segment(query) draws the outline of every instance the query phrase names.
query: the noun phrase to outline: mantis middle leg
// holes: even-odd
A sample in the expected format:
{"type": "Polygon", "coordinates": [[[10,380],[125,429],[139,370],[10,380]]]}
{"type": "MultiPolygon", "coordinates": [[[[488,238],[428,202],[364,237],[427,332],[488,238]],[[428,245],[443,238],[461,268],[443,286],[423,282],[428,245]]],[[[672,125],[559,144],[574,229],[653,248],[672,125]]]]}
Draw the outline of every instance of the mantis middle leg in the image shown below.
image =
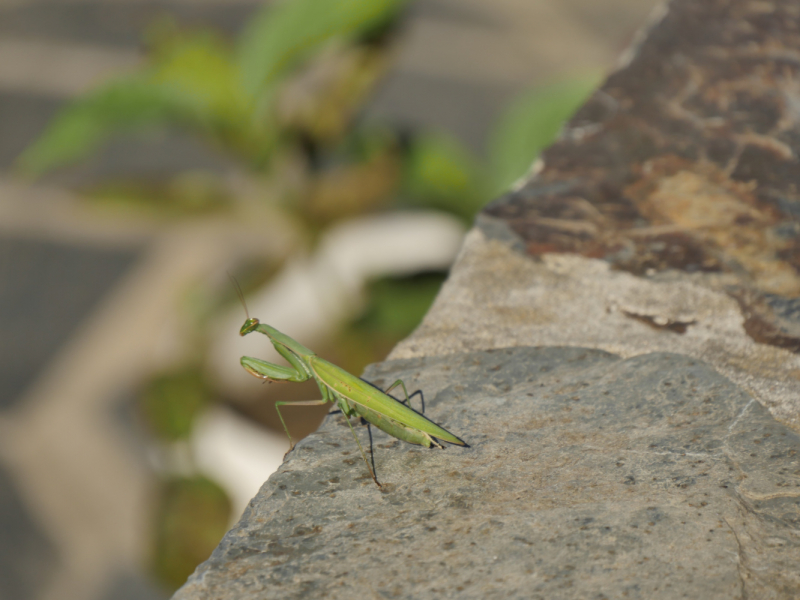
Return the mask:
{"type": "MultiPolygon", "coordinates": [[[[405,396],[405,402],[410,408],[410,397],[408,393],[405,385],[402,379],[399,379],[383,392],[388,395],[390,391],[397,387],[398,385],[402,386],[405,396]]],[[[422,408],[422,412],[424,415],[425,409],[424,397],[422,396],[422,392],[423,391],[419,390],[412,395],[420,394],[421,400],[422,408]]]]}

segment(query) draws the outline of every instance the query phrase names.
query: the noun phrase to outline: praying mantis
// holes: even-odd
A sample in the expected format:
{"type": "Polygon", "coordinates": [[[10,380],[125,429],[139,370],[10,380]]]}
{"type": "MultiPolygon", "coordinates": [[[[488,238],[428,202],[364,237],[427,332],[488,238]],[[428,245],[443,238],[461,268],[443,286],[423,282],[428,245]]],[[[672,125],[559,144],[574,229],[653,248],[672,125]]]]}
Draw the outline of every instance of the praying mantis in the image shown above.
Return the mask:
{"type": "Polygon", "coordinates": [[[290,443],[290,451],[294,445],[280,411],[280,405],[307,406],[335,403],[344,415],[371,476],[378,488],[382,488],[370,466],[363,448],[349,419],[354,416],[359,416],[395,438],[427,447],[444,448],[435,438],[455,445],[466,446],[465,442],[404,404],[387,394],[399,385],[404,389],[407,403],[409,398],[404,382],[399,379],[384,392],[330,362],[319,357],[315,353],[287,335],[247,315],[246,319],[239,332],[241,336],[257,331],[267,336],[278,353],[291,365],[283,366],[247,356],[241,357],[241,363],[245,370],[256,377],[271,382],[302,382],[314,378],[322,395],[320,400],[276,402],[276,409],[290,443]]]}

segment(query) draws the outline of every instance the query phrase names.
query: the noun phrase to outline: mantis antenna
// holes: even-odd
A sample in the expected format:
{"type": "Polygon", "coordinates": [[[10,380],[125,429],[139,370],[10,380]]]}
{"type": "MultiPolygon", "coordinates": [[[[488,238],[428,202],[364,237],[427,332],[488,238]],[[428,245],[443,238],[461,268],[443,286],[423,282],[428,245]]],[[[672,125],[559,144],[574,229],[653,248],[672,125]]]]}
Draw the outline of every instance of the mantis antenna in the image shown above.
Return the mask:
{"type": "Polygon", "coordinates": [[[243,292],[240,285],[234,276],[230,272],[226,272],[236,292],[238,298],[244,310],[245,310],[246,318],[248,320],[250,319],[248,310],[243,292]]]}

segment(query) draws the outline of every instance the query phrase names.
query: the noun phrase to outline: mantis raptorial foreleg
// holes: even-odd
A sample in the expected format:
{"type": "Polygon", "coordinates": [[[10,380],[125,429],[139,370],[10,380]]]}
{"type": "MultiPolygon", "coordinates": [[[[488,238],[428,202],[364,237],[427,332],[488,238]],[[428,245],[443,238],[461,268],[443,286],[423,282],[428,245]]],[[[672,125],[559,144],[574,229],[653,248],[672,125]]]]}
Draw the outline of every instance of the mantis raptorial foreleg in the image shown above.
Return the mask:
{"type": "Polygon", "coordinates": [[[244,366],[246,370],[253,375],[261,379],[271,382],[304,382],[311,378],[310,374],[300,371],[295,368],[286,367],[258,359],[251,358],[252,364],[244,366]]]}
{"type": "MultiPolygon", "coordinates": [[[[304,382],[311,378],[310,374],[302,369],[302,365],[294,364],[290,367],[286,367],[258,359],[252,359],[252,364],[245,367],[248,372],[268,382],[304,382]]],[[[323,392],[323,399],[319,400],[299,401],[281,401],[274,403],[280,420],[290,442],[290,451],[295,446],[279,407],[287,405],[308,406],[324,405],[331,401],[329,395],[323,392]]],[[[296,358],[284,349],[276,347],[277,351],[291,363],[297,363],[296,358]]]]}

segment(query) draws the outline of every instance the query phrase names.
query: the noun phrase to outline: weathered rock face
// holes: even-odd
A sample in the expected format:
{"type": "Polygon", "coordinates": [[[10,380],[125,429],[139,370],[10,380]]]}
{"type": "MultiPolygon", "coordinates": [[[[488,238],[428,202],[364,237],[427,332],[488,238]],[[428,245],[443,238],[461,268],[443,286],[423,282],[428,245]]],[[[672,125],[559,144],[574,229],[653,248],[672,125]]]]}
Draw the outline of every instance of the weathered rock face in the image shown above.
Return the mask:
{"type": "Polygon", "coordinates": [[[449,281],[421,328],[394,350],[392,359],[518,345],[575,345],[603,349],[626,357],[654,351],[678,352],[703,359],[747,390],[779,419],[800,431],[800,92],[800,5],[794,0],[755,2],[748,0],[674,0],[664,4],[640,43],[624,54],[622,64],[566,125],[559,140],[544,152],[532,177],[484,210],[449,281]]]}
{"type": "Polygon", "coordinates": [[[800,436],[774,420],[752,397],[700,361],[674,354],[648,354],[625,360],[597,349],[520,347],[431,358],[390,361],[368,371],[369,380],[386,384],[401,376],[414,389],[424,389],[428,416],[469,441],[470,448],[424,449],[374,433],[375,463],[384,491],[374,486],[341,414],[329,417],[322,429],[299,444],[259,493],[240,522],[177,595],[175,599],[322,598],[791,598],[800,590],[800,541],[795,532],[800,520],[800,436]]]}
{"type": "MultiPolygon", "coordinates": [[[[673,352],[703,360],[751,394],[777,418],[800,432],[800,355],[788,349],[755,341],[748,333],[742,305],[727,292],[735,280],[727,274],[709,275],[668,271],[641,277],[615,268],[606,261],[567,253],[550,253],[532,259],[514,250],[519,241],[500,239],[502,222],[481,217],[479,227],[468,234],[462,253],[449,279],[419,328],[395,348],[389,358],[407,358],[521,345],[570,345],[604,350],[626,358],[652,352],[673,352]]],[[[800,323],[800,314],[789,311],[784,319],[800,323]]]]}
{"type": "Polygon", "coordinates": [[[668,270],[692,273],[728,273],[768,294],[800,295],[800,238],[797,217],[800,212],[800,85],[800,6],[793,0],[754,2],[747,0],[674,0],[664,5],[645,40],[623,56],[624,68],[617,70],[574,116],[558,141],[543,153],[541,170],[521,187],[488,207],[485,212],[506,222],[522,238],[529,254],[567,252],[606,260],[616,268],[640,275],[668,270]]]}

